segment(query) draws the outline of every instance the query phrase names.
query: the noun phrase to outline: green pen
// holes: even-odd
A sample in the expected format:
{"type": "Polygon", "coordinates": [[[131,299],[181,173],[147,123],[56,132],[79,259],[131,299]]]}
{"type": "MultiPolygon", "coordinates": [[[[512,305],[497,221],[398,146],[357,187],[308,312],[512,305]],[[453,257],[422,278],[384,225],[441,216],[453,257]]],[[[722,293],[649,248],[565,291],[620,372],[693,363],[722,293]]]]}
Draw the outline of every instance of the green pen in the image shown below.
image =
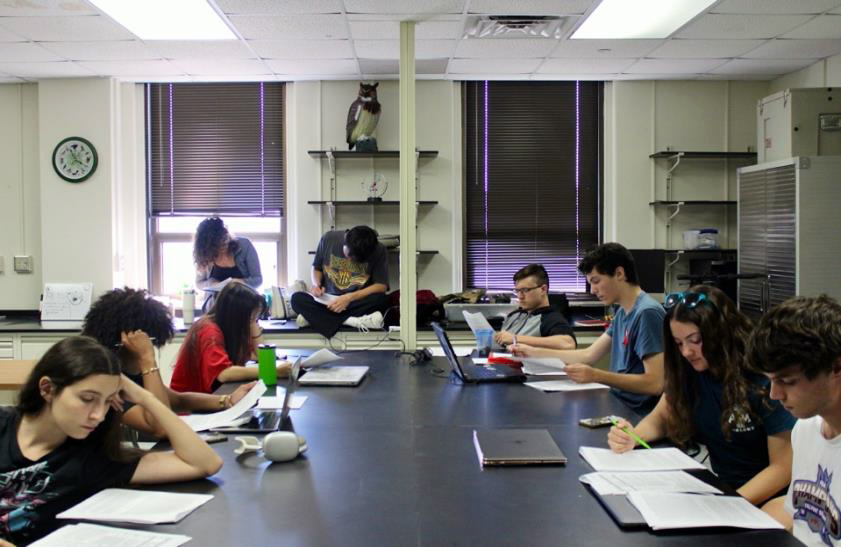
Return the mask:
{"type": "Polygon", "coordinates": [[[621,428],[618,421],[615,417],[611,416],[611,420],[612,424],[630,436],[636,442],[645,448],[650,449],[652,448],[637,434],[631,430],[626,426],[621,428]]]}

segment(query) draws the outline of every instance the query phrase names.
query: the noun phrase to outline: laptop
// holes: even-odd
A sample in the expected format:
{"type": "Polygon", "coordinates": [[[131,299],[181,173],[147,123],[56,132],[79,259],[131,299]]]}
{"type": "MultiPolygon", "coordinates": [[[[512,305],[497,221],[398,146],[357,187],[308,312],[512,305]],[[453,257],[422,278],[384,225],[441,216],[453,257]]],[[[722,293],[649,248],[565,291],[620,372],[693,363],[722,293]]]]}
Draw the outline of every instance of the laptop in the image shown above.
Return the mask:
{"type": "Polygon", "coordinates": [[[505,365],[489,365],[485,366],[475,365],[469,360],[462,364],[459,360],[446,333],[439,323],[431,322],[432,327],[447,358],[455,374],[465,383],[508,382],[523,382],[526,378],[525,374],[519,369],[505,365]]]}
{"type": "Polygon", "coordinates": [[[298,383],[296,379],[300,371],[302,358],[300,356],[293,365],[289,377],[281,410],[260,409],[256,408],[250,409],[242,415],[230,425],[211,429],[211,431],[225,433],[240,433],[244,432],[259,433],[267,433],[277,431],[281,429],[288,431],[294,431],[289,414],[292,395],[298,383]]]}
{"type": "Polygon", "coordinates": [[[480,463],[483,467],[488,466],[565,464],[567,459],[547,430],[543,429],[496,429],[490,430],[474,431],[474,443],[480,463]]]}
{"type": "Polygon", "coordinates": [[[316,367],[306,369],[298,381],[299,385],[322,386],[358,386],[369,370],[369,366],[335,366],[323,365],[316,367]]]}

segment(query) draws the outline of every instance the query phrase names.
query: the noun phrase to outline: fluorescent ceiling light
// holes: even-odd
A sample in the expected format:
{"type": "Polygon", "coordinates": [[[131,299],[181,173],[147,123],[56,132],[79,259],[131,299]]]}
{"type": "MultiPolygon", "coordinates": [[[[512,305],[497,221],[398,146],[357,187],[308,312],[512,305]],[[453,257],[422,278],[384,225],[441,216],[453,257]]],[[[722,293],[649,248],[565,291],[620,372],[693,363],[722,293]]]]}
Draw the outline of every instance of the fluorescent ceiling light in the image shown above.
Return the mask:
{"type": "Polygon", "coordinates": [[[715,2],[715,0],[603,0],[571,37],[573,39],[649,39],[666,38],[692,18],[715,2]]]}
{"type": "Polygon", "coordinates": [[[88,0],[93,4],[142,40],[233,40],[238,39],[219,14],[204,0],[88,0]]]}

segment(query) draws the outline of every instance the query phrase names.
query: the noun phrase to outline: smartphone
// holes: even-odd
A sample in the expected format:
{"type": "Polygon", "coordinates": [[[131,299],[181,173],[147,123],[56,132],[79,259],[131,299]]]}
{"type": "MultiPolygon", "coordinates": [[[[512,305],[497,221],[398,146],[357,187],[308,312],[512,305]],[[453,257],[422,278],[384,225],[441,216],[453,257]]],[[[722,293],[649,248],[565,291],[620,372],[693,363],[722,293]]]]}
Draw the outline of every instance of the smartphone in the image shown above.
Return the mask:
{"type": "Polygon", "coordinates": [[[590,428],[597,428],[611,426],[612,424],[612,418],[616,417],[608,415],[603,417],[589,418],[580,419],[578,423],[582,426],[590,428]]]}
{"type": "Polygon", "coordinates": [[[207,443],[209,444],[218,442],[222,442],[227,441],[228,438],[227,435],[220,433],[200,433],[199,437],[207,443]]]}

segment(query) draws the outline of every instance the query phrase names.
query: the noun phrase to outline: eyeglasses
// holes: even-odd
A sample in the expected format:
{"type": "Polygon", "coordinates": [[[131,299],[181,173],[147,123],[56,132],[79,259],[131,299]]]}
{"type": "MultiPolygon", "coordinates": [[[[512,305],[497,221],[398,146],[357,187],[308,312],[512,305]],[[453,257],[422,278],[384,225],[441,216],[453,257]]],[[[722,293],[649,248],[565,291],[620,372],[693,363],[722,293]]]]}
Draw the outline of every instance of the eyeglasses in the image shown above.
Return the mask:
{"type": "Polygon", "coordinates": [[[668,294],[665,298],[663,306],[668,310],[680,304],[684,305],[689,309],[693,309],[702,303],[706,302],[714,308],[716,307],[712,300],[708,298],[707,294],[698,292],[694,292],[684,291],[686,292],[672,293],[668,294]]]}
{"type": "Polygon", "coordinates": [[[541,287],[544,285],[539,285],[537,286],[520,288],[516,288],[512,291],[519,296],[524,296],[533,290],[541,287]]]}

